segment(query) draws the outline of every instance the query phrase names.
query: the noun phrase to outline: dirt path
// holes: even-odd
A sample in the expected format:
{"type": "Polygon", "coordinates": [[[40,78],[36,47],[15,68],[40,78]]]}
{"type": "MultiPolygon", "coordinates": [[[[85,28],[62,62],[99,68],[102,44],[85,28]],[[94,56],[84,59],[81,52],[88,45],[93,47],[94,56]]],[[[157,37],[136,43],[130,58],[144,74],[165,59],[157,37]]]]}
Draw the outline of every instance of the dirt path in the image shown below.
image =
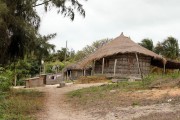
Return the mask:
{"type": "MultiPolygon", "coordinates": [[[[100,114],[105,110],[98,110],[96,109],[91,111],[83,110],[79,111],[73,108],[69,105],[65,99],[64,95],[68,92],[74,90],[86,87],[101,85],[102,83],[100,84],[72,84],[66,85],[66,87],[61,88],[57,88],[58,85],[49,85],[45,87],[37,88],[37,89],[46,93],[46,105],[44,111],[38,114],[38,120],[130,120],[134,118],[138,118],[141,116],[146,116],[152,113],[167,113],[176,111],[180,110],[180,105],[172,105],[167,103],[165,104],[161,104],[145,106],[139,106],[135,107],[131,106],[127,107],[123,107],[117,108],[112,111],[108,111],[107,114],[100,114]]],[[[176,95],[178,93],[179,95],[179,89],[178,91],[174,90],[171,90],[172,94],[176,95]]],[[[162,92],[158,91],[155,91],[152,93],[157,93],[156,96],[162,92]]]]}
{"type": "Polygon", "coordinates": [[[41,91],[45,92],[46,96],[46,103],[45,110],[42,112],[38,114],[38,116],[39,120],[88,120],[86,119],[91,120],[89,119],[93,117],[90,115],[88,115],[84,112],[82,112],[71,109],[69,105],[67,104],[66,103],[64,99],[64,94],[70,91],[83,88],[86,87],[101,85],[103,83],[99,84],[72,84],[66,85],[66,87],[61,88],[57,88],[58,85],[48,85],[45,87],[35,88],[41,91]]]}

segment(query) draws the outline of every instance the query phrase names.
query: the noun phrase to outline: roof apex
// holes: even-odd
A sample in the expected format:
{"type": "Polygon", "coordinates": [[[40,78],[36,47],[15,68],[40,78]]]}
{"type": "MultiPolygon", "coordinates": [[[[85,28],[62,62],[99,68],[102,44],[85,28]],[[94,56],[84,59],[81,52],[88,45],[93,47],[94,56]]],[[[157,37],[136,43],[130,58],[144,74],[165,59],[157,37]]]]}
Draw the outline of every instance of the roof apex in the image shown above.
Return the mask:
{"type": "Polygon", "coordinates": [[[123,31],[120,35],[120,36],[124,36],[123,31]]]}

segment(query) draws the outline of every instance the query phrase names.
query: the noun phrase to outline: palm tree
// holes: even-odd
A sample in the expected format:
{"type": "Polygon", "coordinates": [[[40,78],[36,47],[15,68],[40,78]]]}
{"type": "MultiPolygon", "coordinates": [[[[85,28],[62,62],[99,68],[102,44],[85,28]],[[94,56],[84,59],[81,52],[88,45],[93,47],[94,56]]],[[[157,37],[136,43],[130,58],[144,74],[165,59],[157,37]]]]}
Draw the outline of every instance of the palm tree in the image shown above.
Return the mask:
{"type": "Polygon", "coordinates": [[[138,44],[152,51],[154,50],[153,42],[152,39],[150,39],[146,38],[142,40],[141,43],[138,44]]]}
{"type": "Polygon", "coordinates": [[[166,38],[162,44],[163,48],[163,55],[168,58],[175,59],[179,56],[179,49],[178,40],[172,37],[168,37],[167,40],[166,38]]]}
{"type": "Polygon", "coordinates": [[[179,56],[179,49],[178,40],[172,37],[169,37],[162,42],[163,43],[159,42],[158,42],[154,50],[157,54],[160,54],[167,58],[174,59],[178,58],[179,56]]]}

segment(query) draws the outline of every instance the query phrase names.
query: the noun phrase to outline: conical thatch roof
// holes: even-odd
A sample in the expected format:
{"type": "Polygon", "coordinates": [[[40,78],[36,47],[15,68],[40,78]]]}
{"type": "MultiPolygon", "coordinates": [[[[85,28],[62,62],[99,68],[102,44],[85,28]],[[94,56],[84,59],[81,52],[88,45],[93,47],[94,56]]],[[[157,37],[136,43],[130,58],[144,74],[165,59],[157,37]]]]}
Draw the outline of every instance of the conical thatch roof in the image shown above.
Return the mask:
{"type": "Polygon", "coordinates": [[[86,65],[94,60],[97,60],[102,58],[105,57],[117,54],[132,53],[136,53],[141,54],[152,57],[154,59],[162,62],[164,61],[165,63],[165,59],[161,56],[141,46],[134,42],[128,37],[124,36],[123,33],[121,35],[108,43],[102,47],[97,50],[97,51],[90,55],[81,62],[81,66],[86,66],[86,65]]]}

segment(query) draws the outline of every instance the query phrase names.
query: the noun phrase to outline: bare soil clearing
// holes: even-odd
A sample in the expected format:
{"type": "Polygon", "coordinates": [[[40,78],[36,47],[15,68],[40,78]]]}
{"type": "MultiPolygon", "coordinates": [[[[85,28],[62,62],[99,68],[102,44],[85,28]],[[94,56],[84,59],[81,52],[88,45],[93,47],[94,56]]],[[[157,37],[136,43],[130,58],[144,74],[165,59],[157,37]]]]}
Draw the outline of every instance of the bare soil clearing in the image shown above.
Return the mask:
{"type": "Polygon", "coordinates": [[[43,111],[37,115],[39,119],[40,120],[86,120],[84,119],[92,120],[89,118],[93,117],[91,115],[87,114],[83,111],[77,111],[74,109],[72,109],[70,105],[66,102],[64,94],[68,92],[74,90],[80,89],[86,87],[88,87],[96,85],[102,85],[102,83],[98,83],[94,84],[71,84],[64,86],[66,87],[61,88],[57,88],[58,85],[48,85],[45,87],[35,88],[40,91],[45,92],[46,96],[45,104],[46,104],[44,111],[43,111]]]}
{"type": "MultiPolygon", "coordinates": [[[[161,115],[166,115],[171,116],[169,115],[177,116],[180,110],[180,101],[175,101],[173,104],[174,98],[172,97],[180,96],[180,89],[175,89],[153,90],[145,90],[137,91],[133,93],[129,92],[123,93],[118,94],[123,97],[122,101],[124,104],[114,107],[107,104],[111,104],[111,102],[104,103],[104,106],[102,103],[98,103],[95,107],[93,103],[92,105],[94,106],[88,106],[90,107],[88,109],[86,105],[82,106],[80,106],[76,102],[70,104],[69,102],[73,102],[66,99],[65,94],[70,91],[79,89],[87,87],[94,86],[102,85],[104,83],[95,83],[93,84],[72,84],[66,85],[66,87],[61,88],[57,88],[58,85],[50,85],[45,87],[37,88],[35,88],[39,90],[45,92],[46,96],[46,101],[45,99],[46,105],[44,111],[38,114],[38,116],[39,120],[129,120],[133,119],[138,120],[148,120],[147,117],[148,116],[153,120],[159,120],[153,117],[151,118],[152,114],[157,114],[154,116],[161,115]],[[150,101],[154,101],[163,97],[168,94],[171,98],[166,98],[166,103],[162,103],[156,104],[153,102],[149,104],[143,103],[143,105],[136,105],[137,103],[133,105],[129,103],[128,99],[141,100],[150,101]],[[146,100],[144,99],[147,98],[146,100]]],[[[110,93],[115,95],[118,93],[114,92],[116,93],[110,93]]],[[[164,120],[160,118],[160,120],[164,120]]]]}

